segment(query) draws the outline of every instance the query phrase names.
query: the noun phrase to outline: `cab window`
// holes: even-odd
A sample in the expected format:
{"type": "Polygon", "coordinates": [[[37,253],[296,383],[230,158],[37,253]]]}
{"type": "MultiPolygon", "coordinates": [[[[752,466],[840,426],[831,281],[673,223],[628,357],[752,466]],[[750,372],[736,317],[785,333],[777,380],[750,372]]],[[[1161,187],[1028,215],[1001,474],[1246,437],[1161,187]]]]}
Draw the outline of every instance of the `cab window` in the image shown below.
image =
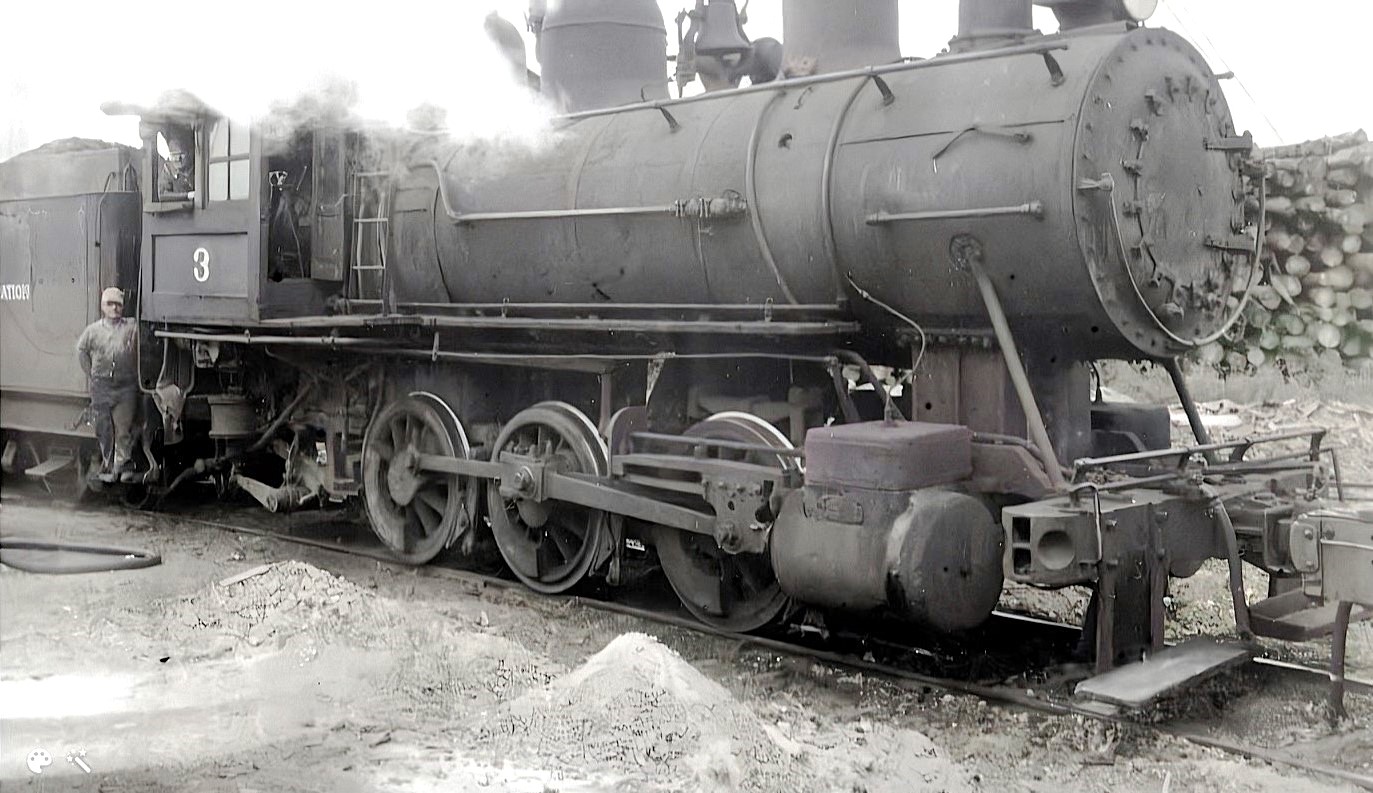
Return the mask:
{"type": "Polygon", "coordinates": [[[154,138],[154,148],[151,153],[155,177],[152,181],[153,202],[172,203],[187,202],[194,199],[196,188],[196,155],[195,148],[196,138],[194,126],[188,124],[167,123],[158,126],[154,138]]]}
{"type": "Polygon", "coordinates": [[[208,176],[208,200],[212,202],[248,199],[250,192],[249,143],[249,125],[227,119],[221,119],[214,122],[210,130],[207,162],[208,176]]]}

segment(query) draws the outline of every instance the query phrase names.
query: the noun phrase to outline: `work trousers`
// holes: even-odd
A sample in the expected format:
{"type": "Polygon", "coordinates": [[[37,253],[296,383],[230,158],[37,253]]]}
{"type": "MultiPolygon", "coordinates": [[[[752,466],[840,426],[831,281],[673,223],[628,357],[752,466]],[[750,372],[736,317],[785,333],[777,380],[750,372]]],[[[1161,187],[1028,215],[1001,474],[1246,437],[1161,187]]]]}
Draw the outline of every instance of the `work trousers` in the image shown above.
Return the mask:
{"type": "Polygon", "coordinates": [[[129,461],[132,455],[133,429],[138,397],[137,382],[118,382],[111,378],[93,377],[90,384],[91,402],[91,418],[100,446],[102,457],[102,471],[118,473],[129,461]]]}

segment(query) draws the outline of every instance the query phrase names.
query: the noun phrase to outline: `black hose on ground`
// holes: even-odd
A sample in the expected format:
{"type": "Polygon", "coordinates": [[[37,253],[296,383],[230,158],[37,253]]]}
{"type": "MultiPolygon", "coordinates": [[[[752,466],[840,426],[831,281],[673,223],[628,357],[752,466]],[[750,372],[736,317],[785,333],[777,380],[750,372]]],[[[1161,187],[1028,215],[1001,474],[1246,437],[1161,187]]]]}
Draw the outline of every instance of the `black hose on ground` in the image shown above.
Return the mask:
{"type": "Polygon", "coordinates": [[[161,564],[161,556],[147,551],[110,546],[92,545],[33,539],[0,538],[0,563],[26,572],[50,574],[70,574],[146,568],[161,564]]]}

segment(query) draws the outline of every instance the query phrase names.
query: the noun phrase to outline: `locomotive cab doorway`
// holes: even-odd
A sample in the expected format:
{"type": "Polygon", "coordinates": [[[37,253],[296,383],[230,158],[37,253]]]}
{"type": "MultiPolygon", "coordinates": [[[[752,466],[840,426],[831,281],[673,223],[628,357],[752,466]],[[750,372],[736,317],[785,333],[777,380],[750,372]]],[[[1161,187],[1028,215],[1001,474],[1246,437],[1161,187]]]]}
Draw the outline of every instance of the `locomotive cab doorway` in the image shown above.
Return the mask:
{"type": "Polygon", "coordinates": [[[314,134],[306,129],[278,123],[247,123],[221,115],[184,92],[170,95],[151,108],[106,107],[107,113],[139,115],[144,161],[142,189],[144,201],[142,317],[153,321],[239,324],[274,318],[323,315],[327,298],[338,290],[337,277],[312,278],[314,165],[314,134]]]}

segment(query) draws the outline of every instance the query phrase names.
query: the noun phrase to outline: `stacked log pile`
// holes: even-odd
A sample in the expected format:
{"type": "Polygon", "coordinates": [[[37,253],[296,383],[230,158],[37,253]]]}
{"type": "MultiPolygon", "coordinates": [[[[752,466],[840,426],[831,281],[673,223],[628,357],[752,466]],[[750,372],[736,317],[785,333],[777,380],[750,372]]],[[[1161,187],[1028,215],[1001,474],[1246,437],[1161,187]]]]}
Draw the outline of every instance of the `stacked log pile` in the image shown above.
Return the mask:
{"type": "Polygon", "coordinates": [[[1300,370],[1317,357],[1338,355],[1347,365],[1366,370],[1373,365],[1373,145],[1362,130],[1303,143],[1262,149],[1266,193],[1263,259],[1268,281],[1256,286],[1242,318],[1222,342],[1200,350],[1200,358],[1228,373],[1271,365],[1300,370]]]}

